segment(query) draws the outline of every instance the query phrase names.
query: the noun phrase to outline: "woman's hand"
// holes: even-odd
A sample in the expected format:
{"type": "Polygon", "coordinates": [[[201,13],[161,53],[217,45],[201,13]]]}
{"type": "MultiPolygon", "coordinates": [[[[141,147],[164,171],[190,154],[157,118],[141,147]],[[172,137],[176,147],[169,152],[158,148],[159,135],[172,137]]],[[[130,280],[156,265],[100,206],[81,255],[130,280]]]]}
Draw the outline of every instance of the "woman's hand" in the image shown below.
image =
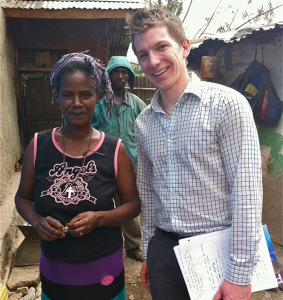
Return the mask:
{"type": "Polygon", "coordinates": [[[65,237],[67,228],[62,225],[59,221],[49,216],[45,217],[42,217],[36,226],[37,231],[40,237],[44,240],[48,241],[52,241],[65,237]]]}
{"type": "Polygon", "coordinates": [[[67,226],[68,228],[67,234],[68,233],[75,237],[80,237],[89,233],[96,227],[99,227],[99,222],[101,214],[101,212],[86,211],[86,212],[81,213],[74,217],[70,222],[66,224],[66,228],[67,226]]]}
{"type": "Polygon", "coordinates": [[[116,180],[117,188],[121,205],[117,208],[105,211],[87,211],[79,214],[66,224],[68,228],[67,234],[68,233],[75,237],[81,237],[91,232],[95,227],[114,226],[119,226],[128,220],[137,216],[140,212],[140,200],[137,189],[135,179],[134,171],[131,160],[124,146],[121,143],[118,154],[118,169],[119,171],[116,180]]]}

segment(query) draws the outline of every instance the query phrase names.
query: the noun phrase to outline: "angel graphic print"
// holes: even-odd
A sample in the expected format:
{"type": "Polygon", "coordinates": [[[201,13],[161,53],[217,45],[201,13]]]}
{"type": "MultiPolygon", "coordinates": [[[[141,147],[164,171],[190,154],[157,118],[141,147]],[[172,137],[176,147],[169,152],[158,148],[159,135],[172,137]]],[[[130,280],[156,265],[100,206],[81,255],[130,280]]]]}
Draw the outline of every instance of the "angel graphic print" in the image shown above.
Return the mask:
{"type": "Polygon", "coordinates": [[[96,165],[94,160],[90,160],[85,167],[84,165],[80,167],[76,166],[72,167],[68,167],[68,163],[64,162],[59,164],[55,164],[53,168],[49,171],[49,175],[46,179],[50,182],[53,182],[49,189],[41,192],[41,197],[48,195],[54,198],[56,203],[61,203],[65,205],[69,205],[72,204],[77,205],[81,201],[90,201],[95,205],[97,199],[93,196],[91,196],[88,187],[88,182],[93,179],[97,170],[96,165]]]}
{"type": "MultiPolygon", "coordinates": [[[[113,199],[116,189],[116,179],[118,170],[117,165],[119,148],[121,141],[115,138],[103,133],[101,140],[86,156],[85,161],[83,156],[75,157],[65,154],[65,161],[63,158],[64,154],[62,150],[55,140],[56,128],[38,133],[34,140],[34,164],[35,170],[34,205],[37,213],[45,217],[49,216],[57,220],[64,226],[77,215],[89,211],[108,211],[115,208],[113,199]]],[[[64,238],[49,242],[41,239],[41,249],[45,256],[52,259],[73,262],[82,262],[92,260],[105,255],[106,248],[108,253],[112,253],[122,246],[122,237],[120,227],[97,227],[96,228],[79,239],[68,234],[64,238]],[[84,253],[83,258],[80,253],[84,253]],[[91,243],[92,247],[88,247],[91,243]]]]}
{"type": "Polygon", "coordinates": [[[35,146],[34,153],[36,154],[34,160],[36,175],[36,180],[34,196],[35,207],[40,214],[52,216],[65,222],[71,219],[75,215],[86,210],[96,211],[113,209],[113,199],[116,188],[117,164],[117,159],[119,148],[121,141],[106,134],[102,133],[101,141],[90,151],[83,164],[83,157],[75,157],[69,156],[66,152],[66,161],[62,160],[63,151],[57,143],[55,139],[55,129],[38,133],[38,137],[35,140],[35,146]]]}

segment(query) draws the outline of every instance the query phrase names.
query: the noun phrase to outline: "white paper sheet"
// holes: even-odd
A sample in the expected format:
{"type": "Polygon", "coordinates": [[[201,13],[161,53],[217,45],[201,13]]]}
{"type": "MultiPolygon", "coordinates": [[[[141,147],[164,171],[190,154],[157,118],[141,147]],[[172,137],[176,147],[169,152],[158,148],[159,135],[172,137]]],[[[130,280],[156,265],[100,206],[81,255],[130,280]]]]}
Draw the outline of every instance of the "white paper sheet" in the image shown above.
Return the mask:
{"type": "MultiPolygon", "coordinates": [[[[189,292],[191,300],[211,300],[218,290],[224,279],[225,272],[229,257],[229,245],[230,229],[216,232],[180,240],[178,246],[174,247],[174,250],[189,292]]],[[[258,253],[259,259],[252,276],[252,292],[274,288],[278,287],[277,281],[269,254],[264,234],[262,229],[258,253]]]]}

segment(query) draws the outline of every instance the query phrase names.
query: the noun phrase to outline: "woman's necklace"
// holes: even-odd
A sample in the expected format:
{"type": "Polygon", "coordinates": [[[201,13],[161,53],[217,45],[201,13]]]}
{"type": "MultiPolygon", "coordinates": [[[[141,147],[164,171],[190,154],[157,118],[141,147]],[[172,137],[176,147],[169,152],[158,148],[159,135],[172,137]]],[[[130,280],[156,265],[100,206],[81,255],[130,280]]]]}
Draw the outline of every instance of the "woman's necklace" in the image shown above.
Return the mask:
{"type": "MultiPolygon", "coordinates": [[[[79,171],[76,177],[73,182],[69,185],[67,190],[66,191],[68,194],[68,198],[69,200],[74,192],[75,192],[72,187],[77,180],[81,174],[82,170],[84,166],[87,155],[90,150],[90,146],[93,134],[93,130],[91,127],[91,132],[88,144],[88,148],[87,149],[83,154],[83,161],[79,171]]],[[[63,177],[67,178],[66,171],[67,167],[65,149],[65,127],[63,127],[61,131],[62,131],[63,139],[63,150],[63,155],[64,173],[63,177]]],[[[98,138],[98,140],[97,143],[99,140],[98,138]]]]}

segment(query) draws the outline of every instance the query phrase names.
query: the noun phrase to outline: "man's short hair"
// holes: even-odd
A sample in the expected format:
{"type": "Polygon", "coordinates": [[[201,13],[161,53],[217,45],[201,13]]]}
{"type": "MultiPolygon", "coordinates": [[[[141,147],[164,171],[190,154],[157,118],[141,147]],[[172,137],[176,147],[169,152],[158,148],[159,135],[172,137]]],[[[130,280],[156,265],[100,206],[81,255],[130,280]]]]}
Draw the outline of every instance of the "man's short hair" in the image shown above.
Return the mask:
{"type": "Polygon", "coordinates": [[[158,8],[152,9],[143,8],[138,10],[135,13],[126,15],[126,21],[127,23],[126,28],[131,36],[132,47],[135,54],[136,54],[136,50],[134,42],[135,35],[144,32],[150,28],[154,26],[167,26],[169,32],[172,37],[178,44],[182,45],[186,37],[182,22],[178,16],[171,12],[162,8],[158,8]]]}

